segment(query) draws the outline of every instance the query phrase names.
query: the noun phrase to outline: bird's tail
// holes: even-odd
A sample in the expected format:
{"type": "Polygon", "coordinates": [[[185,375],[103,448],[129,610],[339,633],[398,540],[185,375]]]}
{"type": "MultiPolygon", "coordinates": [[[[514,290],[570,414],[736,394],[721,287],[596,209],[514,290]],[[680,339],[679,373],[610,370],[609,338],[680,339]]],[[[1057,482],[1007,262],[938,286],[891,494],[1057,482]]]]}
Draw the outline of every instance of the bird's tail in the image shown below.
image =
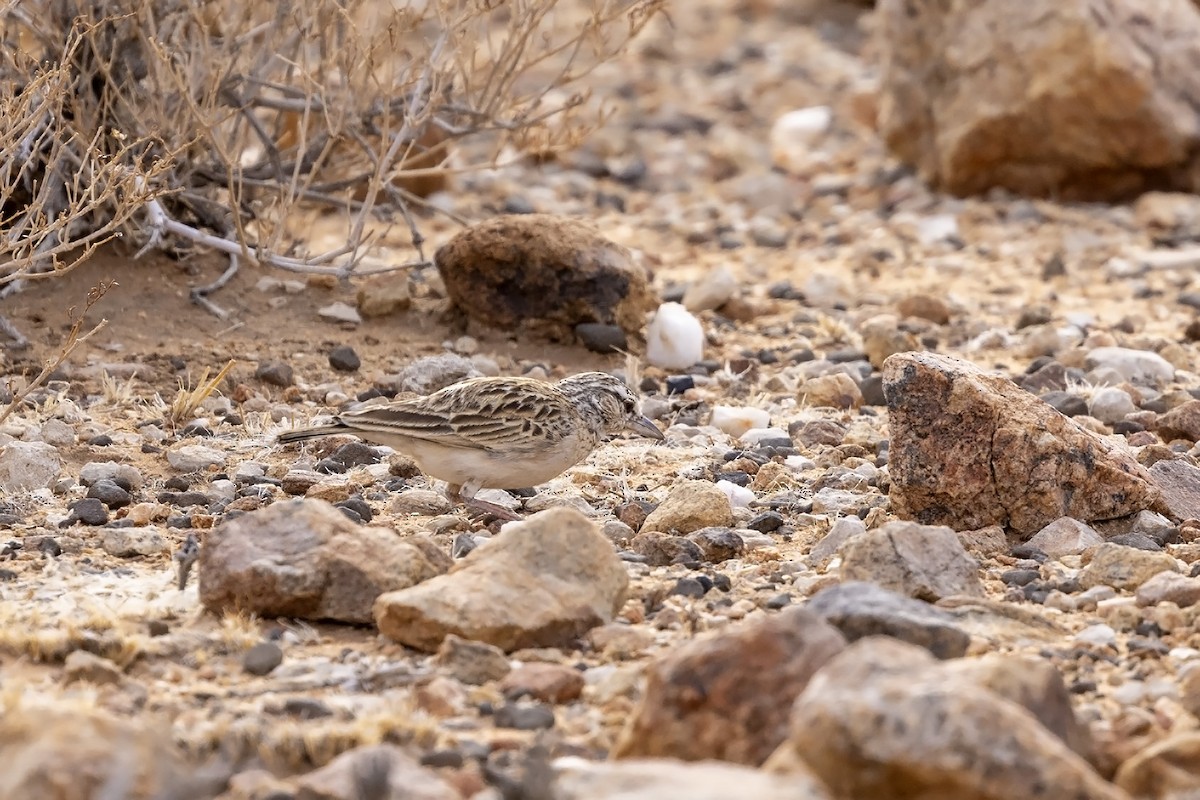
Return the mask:
{"type": "Polygon", "coordinates": [[[284,444],[335,434],[343,433],[348,430],[348,426],[338,422],[322,426],[298,429],[284,432],[277,436],[277,443],[284,444]]]}

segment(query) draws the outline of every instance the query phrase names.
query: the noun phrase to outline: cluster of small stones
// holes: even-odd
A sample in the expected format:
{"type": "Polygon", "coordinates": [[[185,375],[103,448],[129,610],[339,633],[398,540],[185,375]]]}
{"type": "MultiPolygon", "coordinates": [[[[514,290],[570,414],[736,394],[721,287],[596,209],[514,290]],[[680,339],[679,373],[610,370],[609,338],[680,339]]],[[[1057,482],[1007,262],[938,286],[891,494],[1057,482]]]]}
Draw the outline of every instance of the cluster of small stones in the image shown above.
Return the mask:
{"type": "MultiPolygon", "coordinates": [[[[744,127],[672,107],[635,114],[615,149],[609,131],[536,177],[511,168],[464,179],[465,187],[514,213],[555,210],[587,217],[617,207],[646,217],[641,233],[621,215],[604,234],[670,259],[653,282],[662,300],[686,306],[705,326],[704,358],[684,369],[644,367],[634,379],[667,441],[620,440],[547,486],[481,493],[528,518],[505,526],[470,518],[444,498],[404,455],[339,437],[290,451],[271,445],[275,432],[356,400],[424,393],[472,375],[561,376],[564,365],[513,358],[478,331],[446,333],[433,359],[368,363],[347,331],[447,298],[438,276],[375,279],[353,299],[320,309],[335,331],[299,356],[261,344],[257,363],[183,424],[105,395],[96,375],[145,376],[144,365],[101,362],[64,372],[33,398],[46,413],[13,415],[0,430],[4,541],[0,543],[0,680],[25,694],[0,717],[0,747],[12,796],[82,797],[119,785],[129,797],[266,798],[391,796],[604,798],[632,784],[647,798],[1080,797],[1169,799],[1200,782],[1200,405],[1195,294],[1188,271],[1151,256],[1200,221],[1200,201],[1185,195],[1146,195],[1133,206],[1079,208],[1002,197],[957,201],[938,196],[891,163],[848,106],[793,117],[767,148],[764,119],[736,109],[751,95],[775,111],[835,95],[864,77],[863,65],[805,26],[782,35],[775,16],[702,18],[680,9],[672,35],[704,52],[685,66],[744,127]],[[776,50],[806,54],[822,85],[799,91],[776,50]],[[75,794],[51,794],[65,764],[79,768],[75,794]],[[716,182],[707,202],[695,201],[695,182],[716,182]]],[[[681,60],[650,58],[631,86],[658,94],[681,60]]],[[[310,290],[300,282],[268,281],[257,288],[283,298],[310,290]]],[[[615,331],[574,328],[583,343],[615,331]]]]}

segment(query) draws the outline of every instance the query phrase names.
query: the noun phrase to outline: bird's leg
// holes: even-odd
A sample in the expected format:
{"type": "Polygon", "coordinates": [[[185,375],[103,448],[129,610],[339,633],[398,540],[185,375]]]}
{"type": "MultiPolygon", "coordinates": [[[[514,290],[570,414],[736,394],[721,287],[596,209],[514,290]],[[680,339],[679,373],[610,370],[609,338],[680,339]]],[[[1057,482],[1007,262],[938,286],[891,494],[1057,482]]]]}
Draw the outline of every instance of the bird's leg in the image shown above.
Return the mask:
{"type": "Polygon", "coordinates": [[[450,484],[448,488],[448,494],[450,499],[461,503],[469,508],[489,514],[501,520],[508,521],[515,521],[523,518],[500,505],[477,499],[474,496],[479,487],[462,486],[450,484]]]}

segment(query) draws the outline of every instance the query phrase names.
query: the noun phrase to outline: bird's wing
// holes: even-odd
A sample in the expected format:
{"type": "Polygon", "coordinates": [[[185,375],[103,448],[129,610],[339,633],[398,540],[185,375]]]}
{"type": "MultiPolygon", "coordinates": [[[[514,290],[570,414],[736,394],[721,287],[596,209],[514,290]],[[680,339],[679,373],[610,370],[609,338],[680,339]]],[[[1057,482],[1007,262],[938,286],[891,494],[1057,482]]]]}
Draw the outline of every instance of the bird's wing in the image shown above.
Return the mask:
{"type": "Polygon", "coordinates": [[[431,441],[444,445],[497,451],[522,450],[558,440],[574,429],[577,415],[570,402],[552,385],[529,379],[510,379],[502,382],[486,379],[477,379],[459,383],[428,396],[400,401],[340,415],[339,420],[350,428],[431,441]]]}

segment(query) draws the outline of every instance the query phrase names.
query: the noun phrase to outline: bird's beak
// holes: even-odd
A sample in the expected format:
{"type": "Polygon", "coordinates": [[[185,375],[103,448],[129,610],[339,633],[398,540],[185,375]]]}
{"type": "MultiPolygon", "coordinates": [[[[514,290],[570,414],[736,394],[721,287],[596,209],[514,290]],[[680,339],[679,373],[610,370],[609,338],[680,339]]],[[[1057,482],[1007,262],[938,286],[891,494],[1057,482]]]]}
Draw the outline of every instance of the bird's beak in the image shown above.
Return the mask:
{"type": "Polygon", "coordinates": [[[664,435],[651,420],[643,416],[631,418],[627,423],[626,429],[633,431],[643,436],[659,440],[665,439],[664,435]]]}

